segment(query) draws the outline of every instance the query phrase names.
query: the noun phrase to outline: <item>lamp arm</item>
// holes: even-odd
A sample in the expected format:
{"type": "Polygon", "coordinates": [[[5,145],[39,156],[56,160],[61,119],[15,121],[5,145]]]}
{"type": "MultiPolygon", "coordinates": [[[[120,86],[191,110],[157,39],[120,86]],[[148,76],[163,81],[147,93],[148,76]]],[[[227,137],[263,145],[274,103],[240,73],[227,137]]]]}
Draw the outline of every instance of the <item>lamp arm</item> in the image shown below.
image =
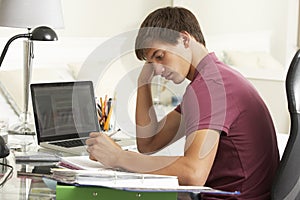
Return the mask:
{"type": "Polygon", "coordinates": [[[31,34],[29,33],[25,34],[20,34],[16,35],[9,39],[4,48],[1,55],[0,60],[0,68],[1,66],[5,56],[10,44],[16,39],[21,38],[30,38],[31,34]]]}

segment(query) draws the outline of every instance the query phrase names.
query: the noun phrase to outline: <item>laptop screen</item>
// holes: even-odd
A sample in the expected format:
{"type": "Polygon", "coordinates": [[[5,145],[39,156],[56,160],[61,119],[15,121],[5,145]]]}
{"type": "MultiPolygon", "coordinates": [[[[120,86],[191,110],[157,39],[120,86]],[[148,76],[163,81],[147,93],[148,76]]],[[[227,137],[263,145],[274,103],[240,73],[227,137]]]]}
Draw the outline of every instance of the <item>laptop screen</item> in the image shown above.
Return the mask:
{"type": "Polygon", "coordinates": [[[31,84],[31,93],[33,108],[36,130],[38,139],[38,143],[48,141],[52,141],[77,138],[82,137],[88,137],[90,132],[99,132],[99,126],[97,117],[93,85],[91,81],[78,81],[76,82],[68,82],[46,83],[39,83],[31,84]]]}

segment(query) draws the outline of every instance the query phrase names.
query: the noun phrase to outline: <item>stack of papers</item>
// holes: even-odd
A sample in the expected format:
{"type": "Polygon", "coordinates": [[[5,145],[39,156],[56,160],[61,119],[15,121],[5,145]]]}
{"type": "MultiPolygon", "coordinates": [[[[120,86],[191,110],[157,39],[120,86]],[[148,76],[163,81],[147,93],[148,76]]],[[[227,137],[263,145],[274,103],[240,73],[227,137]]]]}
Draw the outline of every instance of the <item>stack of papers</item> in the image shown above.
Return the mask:
{"type": "Polygon", "coordinates": [[[178,180],[176,176],[170,176],[158,175],[135,173],[127,172],[108,169],[101,169],[97,171],[81,170],[63,169],[59,169],[55,168],[51,170],[54,177],[53,178],[62,182],[80,185],[99,186],[115,188],[121,189],[126,188],[146,188],[150,189],[151,188],[173,188],[178,186],[178,180]]]}
{"type": "Polygon", "coordinates": [[[68,157],[62,157],[58,165],[64,168],[56,168],[52,169],[53,178],[62,182],[81,185],[105,186],[106,187],[121,188],[128,187],[135,188],[141,186],[141,185],[146,188],[160,187],[171,187],[178,186],[178,180],[176,176],[169,176],[149,174],[135,173],[121,171],[118,169],[105,168],[101,163],[96,161],[90,160],[88,156],[72,156],[68,157]]]}
{"type": "Polygon", "coordinates": [[[61,157],[61,161],[59,162],[59,166],[63,166],[63,168],[57,168],[51,169],[52,174],[52,178],[60,182],[70,184],[81,186],[94,186],[107,187],[121,190],[132,191],[167,192],[185,192],[204,193],[208,193],[224,195],[236,195],[240,193],[236,191],[232,192],[217,190],[209,187],[201,186],[183,186],[179,185],[177,176],[158,175],[152,174],[136,173],[121,171],[118,169],[105,168],[101,163],[94,161],[90,160],[88,156],[73,156],[71,157],[61,157]]]}
{"type": "Polygon", "coordinates": [[[59,181],[64,183],[73,184],[79,186],[96,186],[113,188],[115,189],[128,191],[159,192],[183,192],[204,193],[208,194],[231,195],[236,195],[241,194],[237,191],[232,192],[213,189],[209,187],[201,186],[182,186],[178,184],[178,180],[176,176],[155,175],[151,174],[147,174],[124,172],[105,169],[97,171],[81,170],[61,169],[55,168],[52,170],[53,176],[52,178],[59,181]]]}

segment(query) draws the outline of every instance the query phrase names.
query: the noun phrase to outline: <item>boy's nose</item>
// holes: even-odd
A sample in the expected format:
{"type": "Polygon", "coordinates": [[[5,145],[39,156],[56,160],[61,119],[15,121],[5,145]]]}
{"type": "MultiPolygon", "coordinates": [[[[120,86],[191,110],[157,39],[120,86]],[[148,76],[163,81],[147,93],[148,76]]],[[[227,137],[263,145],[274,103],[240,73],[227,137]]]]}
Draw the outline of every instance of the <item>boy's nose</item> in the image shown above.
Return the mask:
{"type": "Polygon", "coordinates": [[[165,67],[163,65],[159,64],[155,64],[154,66],[154,70],[156,75],[162,75],[165,70],[165,67]]]}

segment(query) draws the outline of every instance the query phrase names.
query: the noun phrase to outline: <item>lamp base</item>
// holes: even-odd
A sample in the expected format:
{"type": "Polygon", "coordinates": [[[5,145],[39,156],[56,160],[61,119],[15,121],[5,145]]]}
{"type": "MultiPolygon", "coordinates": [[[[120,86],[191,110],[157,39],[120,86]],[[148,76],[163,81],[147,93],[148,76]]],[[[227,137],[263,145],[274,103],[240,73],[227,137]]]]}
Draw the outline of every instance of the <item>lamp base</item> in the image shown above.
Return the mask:
{"type": "Polygon", "coordinates": [[[29,114],[22,113],[19,117],[19,121],[21,121],[17,123],[12,125],[10,129],[8,131],[9,134],[28,135],[35,135],[35,131],[34,124],[28,122],[28,118],[29,120],[30,118],[29,114]]]}
{"type": "Polygon", "coordinates": [[[28,124],[17,124],[13,125],[13,128],[9,130],[8,131],[9,134],[26,135],[35,135],[35,131],[31,128],[29,128],[28,124]]]}

